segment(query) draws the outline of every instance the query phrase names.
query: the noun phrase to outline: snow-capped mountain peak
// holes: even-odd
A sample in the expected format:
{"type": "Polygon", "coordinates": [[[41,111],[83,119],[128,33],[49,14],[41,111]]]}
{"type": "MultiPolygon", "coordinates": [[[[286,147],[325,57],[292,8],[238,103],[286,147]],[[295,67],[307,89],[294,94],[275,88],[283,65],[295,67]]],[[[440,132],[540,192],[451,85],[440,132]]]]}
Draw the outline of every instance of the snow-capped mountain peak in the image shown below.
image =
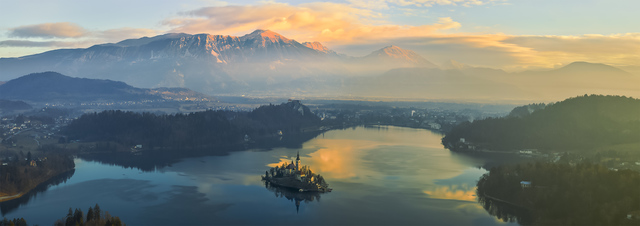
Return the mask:
{"type": "Polygon", "coordinates": [[[262,30],[258,29],[249,34],[245,35],[239,38],[243,41],[252,40],[268,40],[272,42],[277,42],[282,41],[280,42],[289,43],[294,42],[296,41],[287,38],[275,32],[268,30],[262,30]]]}
{"type": "Polygon", "coordinates": [[[333,51],[328,48],[320,43],[320,42],[315,41],[317,42],[305,42],[301,44],[309,48],[310,48],[319,52],[326,53],[333,53],[333,51]]]}

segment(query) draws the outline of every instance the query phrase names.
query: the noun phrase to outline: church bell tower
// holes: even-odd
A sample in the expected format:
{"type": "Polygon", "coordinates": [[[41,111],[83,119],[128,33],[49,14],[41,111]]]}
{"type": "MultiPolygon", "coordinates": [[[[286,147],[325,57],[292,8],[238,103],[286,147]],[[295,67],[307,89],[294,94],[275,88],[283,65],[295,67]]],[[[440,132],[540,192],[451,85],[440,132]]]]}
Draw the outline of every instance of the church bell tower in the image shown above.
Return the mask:
{"type": "Polygon", "coordinates": [[[299,166],[300,160],[299,155],[299,151],[298,151],[296,159],[296,170],[299,171],[300,170],[299,166]]]}

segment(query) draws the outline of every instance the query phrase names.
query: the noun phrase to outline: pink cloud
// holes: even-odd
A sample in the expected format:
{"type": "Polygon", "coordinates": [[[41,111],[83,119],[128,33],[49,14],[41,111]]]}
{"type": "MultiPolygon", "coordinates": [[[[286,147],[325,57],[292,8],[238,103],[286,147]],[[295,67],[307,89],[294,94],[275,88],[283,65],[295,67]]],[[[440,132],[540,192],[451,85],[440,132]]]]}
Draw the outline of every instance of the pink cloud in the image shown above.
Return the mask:
{"type": "Polygon", "coordinates": [[[76,38],[81,37],[87,35],[87,31],[79,25],[73,23],[67,22],[59,22],[57,23],[46,23],[16,27],[10,29],[9,36],[11,37],[28,38],[32,38],[36,37],[41,38],[76,38]]]}

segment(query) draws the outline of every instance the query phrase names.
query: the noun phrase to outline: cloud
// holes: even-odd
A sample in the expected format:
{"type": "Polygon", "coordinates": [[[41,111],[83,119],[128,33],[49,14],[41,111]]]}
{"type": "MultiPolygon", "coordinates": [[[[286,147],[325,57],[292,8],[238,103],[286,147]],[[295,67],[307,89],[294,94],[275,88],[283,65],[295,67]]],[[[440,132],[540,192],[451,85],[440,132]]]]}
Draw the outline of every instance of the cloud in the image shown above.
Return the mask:
{"type": "Polygon", "coordinates": [[[583,61],[608,64],[615,66],[627,66],[640,65],[640,33],[617,34],[607,35],[550,36],[491,34],[475,34],[455,33],[453,34],[436,34],[418,37],[398,38],[392,38],[364,44],[348,43],[333,46],[333,50],[340,52],[350,52],[359,55],[367,54],[374,50],[386,45],[393,44],[413,50],[427,59],[436,63],[444,62],[452,59],[472,65],[505,69],[511,71],[516,71],[535,68],[553,68],[577,61],[583,61]]]}
{"type": "MultiPolygon", "coordinates": [[[[476,51],[491,53],[497,53],[511,59],[492,62],[484,62],[488,65],[502,64],[501,67],[509,69],[523,69],[535,67],[550,68],[577,61],[597,62],[616,66],[637,65],[640,60],[640,33],[629,33],[627,34],[597,35],[556,36],[513,35],[497,34],[480,35],[466,34],[455,34],[430,37],[430,44],[447,46],[451,47],[456,46],[465,51],[454,51],[459,56],[476,51]]],[[[456,50],[452,48],[448,50],[456,50]]]]}
{"type": "Polygon", "coordinates": [[[493,4],[499,4],[503,3],[508,0],[377,0],[373,1],[363,0],[350,0],[347,2],[351,3],[351,6],[360,8],[379,9],[388,9],[394,6],[405,7],[411,6],[416,7],[432,7],[437,5],[441,5],[462,6],[467,7],[484,5],[492,3],[493,4]]]}
{"type": "Polygon", "coordinates": [[[597,34],[595,35],[559,36],[511,36],[501,41],[506,44],[510,44],[529,49],[529,54],[536,58],[539,58],[538,62],[548,65],[571,61],[584,61],[604,63],[616,66],[637,65],[640,59],[640,33],[628,33],[624,34],[601,35],[597,34]]]}
{"type": "Polygon", "coordinates": [[[7,40],[3,41],[0,41],[0,47],[68,47],[72,45],[74,44],[72,42],[50,41],[41,42],[37,41],[19,40],[7,40]]]}
{"type": "Polygon", "coordinates": [[[320,2],[292,5],[281,3],[266,3],[255,5],[208,7],[182,13],[177,17],[167,19],[163,23],[171,28],[171,32],[200,33],[231,35],[244,35],[256,29],[270,29],[300,42],[311,41],[318,41],[339,52],[358,55],[363,55],[387,45],[394,44],[415,51],[436,63],[454,59],[473,65],[518,70],[543,67],[550,68],[576,61],[597,62],[620,66],[631,65],[639,65],[640,39],[638,34],[591,35],[569,36],[543,36],[472,33],[454,33],[463,25],[449,17],[442,17],[429,24],[415,26],[398,24],[387,21],[387,16],[375,10],[396,7],[421,7],[437,5],[468,6],[494,4],[505,4],[505,0],[419,0],[415,1],[393,0],[380,0],[366,3],[356,0],[347,3],[332,3],[320,2]]]}
{"type": "Polygon", "coordinates": [[[89,31],[75,24],[62,22],[64,23],[51,23],[23,26],[10,29],[9,36],[13,37],[24,38],[21,40],[6,40],[0,41],[0,47],[25,47],[29,48],[34,47],[65,48],[85,48],[97,44],[122,41],[129,38],[139,38],[145,36],[154,36],[162,33],[162,31],[142,28],[132,28],[128,27],[104,30],[93,31],[89,31]],[[53,39],[53,41],[41,41],[42,38],[53,39]],[[68,38],[73,38],[71,42],[68,38]]]}
{"type": "Polygon", "coordinates": [[[460,28],[461,24],[448,17],[439,18],[436,23],[420,26],[398,25],[392,24],[386,21],[384,15],[368,9],[356,8],[346,4],[319,2],[296,5],[297,6],[279,3],[269,3],[258,5],[211,7],[207,7],[182,13],[180,17],[173,18],[163,21],[165,25],[172,27],[171,32],[222,34],[243,35],[257,29],[267,29],[276,31],[288,37],[301,41],[319,41],[328,44],[347,43],[356,41],[361,42],[392,38],[425,36],[442,31],[460,28]]]}
{"type": "Polygon", "coordinates": [[[47,23],[31,25],[22,26],[9,29],[9,37],[28,38],[76,38],[84,36],[88,34],[86,30],[80,26],[76,24],[68,22],[60,22],[56,23],[47,23]]]}
{"type": "Polygon", "coordinates": [[[158,35],[166,32],[203,33],[226,35],[244,35],[256,29],[269,29],[300,42],[318,41],[338,52],[356,56],[365,55],[375,50],[392,44],[415,51],[429,60],[438,63],[452,59],[472,65],[517,70],[545,67],[555,67],[576,61],[598,62],[618,66],[640,66],[640,33],[612,34],[608,35],[594,34],[567,36],[541,35],[520,35],[476,33],[459,33],[455,31],[463,26],[452,17],[442,17],[421,25],[408,25],[389,22],[389,14],[379,13],[389,9],[412,16],[420,15],[422,20],[433,17],[429,12],[427,7],[442,6],[454,6],[467,7],[479,5],[492,5],[505,4],[507,0],[380,0],[368,1],[352,0],[345,3],[315,2],[292,5],[283,3],[265,2],[253,5],[231,5],[213,0],[216,6],[200,8],[180,13],[161,22],[167,30],[158,30],[130,27],[91,31],[69,22],[50,23],[22,26],[9,29],[9,37],[23,38],[26,40],[0,40],[0,47],[87,47],[93,44],[120,41],[124,39],[158,35]],[[68,42],[70,37],[76,42],[68,42]],[[54,39],[48,41],[41,39],[54,39]]]}

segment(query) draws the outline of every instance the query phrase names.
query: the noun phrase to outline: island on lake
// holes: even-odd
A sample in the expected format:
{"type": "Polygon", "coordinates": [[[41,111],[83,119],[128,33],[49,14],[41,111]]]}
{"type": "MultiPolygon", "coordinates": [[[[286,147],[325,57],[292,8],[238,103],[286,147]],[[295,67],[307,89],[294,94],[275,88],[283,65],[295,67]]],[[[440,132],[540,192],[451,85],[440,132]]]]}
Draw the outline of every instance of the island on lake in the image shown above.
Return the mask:
{"type": "Polygon", "coordinates": [[[262,179],[271,185],[296,189],[300,192],[331,192],[332,190],[321,175],[314,174],[309,168],[308,166],[300,166],[300,158],[298,153],[294,164],[293,160],[290,164],[284,163],[280,166],[275,167],[266,172],[262,179]]]}

